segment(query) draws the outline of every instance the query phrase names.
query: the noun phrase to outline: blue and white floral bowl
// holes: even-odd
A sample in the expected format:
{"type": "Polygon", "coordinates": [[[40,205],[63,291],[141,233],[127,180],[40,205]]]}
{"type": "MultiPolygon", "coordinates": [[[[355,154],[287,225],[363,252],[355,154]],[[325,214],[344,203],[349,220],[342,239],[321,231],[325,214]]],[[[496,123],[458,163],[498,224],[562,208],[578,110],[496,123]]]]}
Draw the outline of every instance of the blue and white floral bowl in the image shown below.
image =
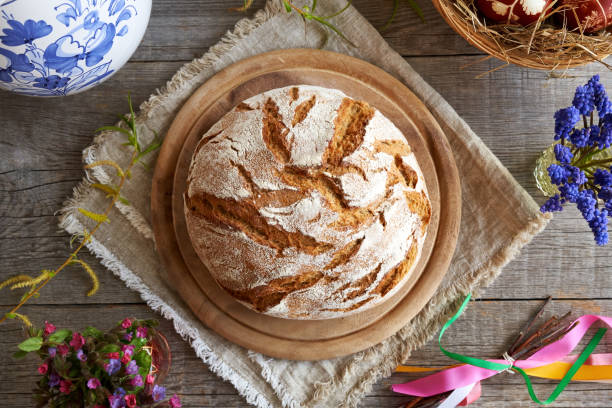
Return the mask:
{"type": "Polygon", "coordinates": [[[21,94],[33,96],[60,96],[78,93],[94,86],[106,80],[125,64],[139,45],[147,26],[151,10],[152,0],[0,0],[0,88],[21,94]]]}

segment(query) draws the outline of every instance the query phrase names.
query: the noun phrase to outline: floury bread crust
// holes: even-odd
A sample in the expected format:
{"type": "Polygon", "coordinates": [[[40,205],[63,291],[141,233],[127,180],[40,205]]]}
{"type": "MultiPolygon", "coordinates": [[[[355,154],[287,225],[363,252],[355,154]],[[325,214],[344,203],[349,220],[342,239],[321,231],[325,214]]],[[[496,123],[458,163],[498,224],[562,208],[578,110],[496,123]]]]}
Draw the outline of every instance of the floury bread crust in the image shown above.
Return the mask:
{"type": "Polygon", "coordinates": [[[217,282],[234,297],[250,308],[274,316],[297,319],[317,319],[341,316],[374,306],[396,291],[410,275],[419,257],[431,215],[431,209],[423,176],[414,155],[402,134],[387,118],[366,103],[351,99],[338,90],[309,86],[297,86],[272,90],[245,100],[227,114],[205,134],[198,145],[192,160],[185,197],[185,212],[189,234],[196,251],[217,282]]]}

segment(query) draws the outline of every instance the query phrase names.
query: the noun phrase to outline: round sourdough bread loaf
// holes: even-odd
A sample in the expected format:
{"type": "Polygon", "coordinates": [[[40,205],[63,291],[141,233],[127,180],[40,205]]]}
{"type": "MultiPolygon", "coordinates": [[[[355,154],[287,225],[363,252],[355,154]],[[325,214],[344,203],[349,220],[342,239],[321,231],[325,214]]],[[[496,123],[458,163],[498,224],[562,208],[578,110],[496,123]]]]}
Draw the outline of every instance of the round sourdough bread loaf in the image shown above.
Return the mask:
{"type": "Polygon", "coordinates": [[[195,251],[219,285],[245,305],[257,311],[279,317],[297,319],[317,319],[338,317],[374,306],[397,290],[410,275],[419,257],[431,215],[431,209],[423,176],[414,155],[401,132],[383,115],[365,102],[354,100],[337,90],[308,86],[297,86],[272,90],[253,97],[241,103],[229,112],[202,137],[192,159],[184,201],[187,226],[195,251]]]}

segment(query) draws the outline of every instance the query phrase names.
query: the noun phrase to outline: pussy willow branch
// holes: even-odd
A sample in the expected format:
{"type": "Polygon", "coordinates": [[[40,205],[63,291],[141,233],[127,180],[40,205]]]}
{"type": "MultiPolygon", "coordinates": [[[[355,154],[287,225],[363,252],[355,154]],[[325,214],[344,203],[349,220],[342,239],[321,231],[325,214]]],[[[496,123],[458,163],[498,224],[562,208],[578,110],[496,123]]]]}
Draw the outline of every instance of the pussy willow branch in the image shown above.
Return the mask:
{"type": "Polygon", "coordinates": [[[127,201],[119,194],[130,175],[133,167],[140,162],[146,169],[146,165],[139,160],[159,148],[161,143],[155,140],[143,150],[140,145],[136,128],[135,116],[131,100],[128,94],[128,101],[130,112],[129,118],[123,115],[119,116],[129,129],[113,126],[109,126],[98,129],[98,131],[111,130],[126,135],[128,140],[125,144],[134,148],[128,166],[124,170],[116,162],[109,160],[103,160],[92,163],[85,167],[87,169],[99,166],[106,165],[113,167],[117,172],[119,179],[117,187],[100,184],[91,184],[91,188],[97,188],[110,194],[111,200],[102,214],[96,214],[80,208],[78,211],[97,222],[91,231],[86,230],[79,245],[57,269],[52,271],[44,270],[38,278],[30,278],[24,275],[19,275],[0,283],[0,288],[19,281],[19,283],[13,284],[12,288],[31,286],[30,290],[23,296],[18,304],[0,318],[0,323],[10,319],[18,318],[28,326],[32,325],[26,317],[16,312],[33,297],[38,296],[41,289],[45,286],[60,272],[71,264],[79,264],[92,278],[94,285],[88,295],[94,294],[98,287],[98,280],[92,269],[83,261],[78,259],[78,255],[83,248],[102,224],[109,221],[108,216],[118,201],[127,201]]]}
{"type": "MultiPolygon", "coordinates": [[[[553,316],[549,318],[543,323],[536,328],[534,328],[537,321],[541,319],[544,313],[545,308],[550,304],[553,296],[549,296],[531,319],[524,324],[513,342],[506,352],[510,357],[516,360],[527,358],[549,344],[558,340],[575,327],[575,319],[570,311],[561,317],[553,316]]],[[[444,393],[435,395],[428,397],[418,397],[414,398],[408,403],[401,405],[401,408],[430,408],[436,406],[453,392],[449,391],[444,393]]]]}
{"type": "MultiPolygon", "coordinates": [[[[0,324],[7,320],[10,315],[15,313],[30,299],[34,296],[60,272],[68,266],[69,266],[93,235],[105,221],[99,221],[89,233],[85,236],[77,247],[69,256],[64,263],[26,295],[23,299],[7,313],[0,318],[0,324]]],[[[119,200],[119,193],[124,185],[131,170],[137,162],[138,155],[138,151],[135,150],[132,155],[130,163],[123,173],[120,177],[120,181],[117,187],[117,194],[113,196],[111,201],[103,213],[104,216],[108,216],[118,200],[119,200]]]]}

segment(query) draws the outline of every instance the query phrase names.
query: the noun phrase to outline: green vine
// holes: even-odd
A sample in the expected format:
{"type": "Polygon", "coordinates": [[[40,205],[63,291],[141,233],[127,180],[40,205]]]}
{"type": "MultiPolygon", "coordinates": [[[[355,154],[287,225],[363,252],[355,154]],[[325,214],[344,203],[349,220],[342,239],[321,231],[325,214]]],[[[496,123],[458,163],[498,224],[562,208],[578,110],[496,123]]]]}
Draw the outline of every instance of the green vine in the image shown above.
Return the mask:
{"type": "Polygon", "coordinates": [[[36,278],[23,274],[19,274],[0,282],[0,290],[8,286],[11,290],[27,288],[18,304],[0,318],[0,324],[9,319],[20,319],[27,327],[31,326],[30,320],[24,315],[17,312],[27,301],[34,297],[38,297],[40,290],[50,282],[59,272],[72,265],[79,266],[92,279],[92,287],[87,293],[87,297],[95,294],[99,288],[99,280],[93,269],[84,261],[78,258],[79,253],[91,239],[94,233],[105,223],[110,223],[109,215],[111,211],[118,202],[129,205],[128,201],[120,195],[121,190],[131,175],[132,168],[139,163],[146,168],[146,164],[140,160],[161,147],[161,142],[156,140],[145,148],[141,147],[136,127],[136,119],[131,100],[128,94],[129,116],[121,115],[121,120],[126,127],[108,126],[100,128],[95,132],[106,131],[117,132],[126,136],[127,141],[123,144],[133,149],[129,163],[126,168],[122,168],[118,163],[110,160],[102,160],[87,165],[84,169],[90,169],[101,166],[114,168],[118,179],[117,185],[94,183],[89,186],[105,192],[110,201],[103,213],[96,213],[83,208],[78,208],[78,212],[97,223],[92,229],[81,234],[73,236],[70,242],[71,249],[76,239],[80,239],[80,244],[75,248],[64,262],[56,270],[43,270],[36,278]]]}

